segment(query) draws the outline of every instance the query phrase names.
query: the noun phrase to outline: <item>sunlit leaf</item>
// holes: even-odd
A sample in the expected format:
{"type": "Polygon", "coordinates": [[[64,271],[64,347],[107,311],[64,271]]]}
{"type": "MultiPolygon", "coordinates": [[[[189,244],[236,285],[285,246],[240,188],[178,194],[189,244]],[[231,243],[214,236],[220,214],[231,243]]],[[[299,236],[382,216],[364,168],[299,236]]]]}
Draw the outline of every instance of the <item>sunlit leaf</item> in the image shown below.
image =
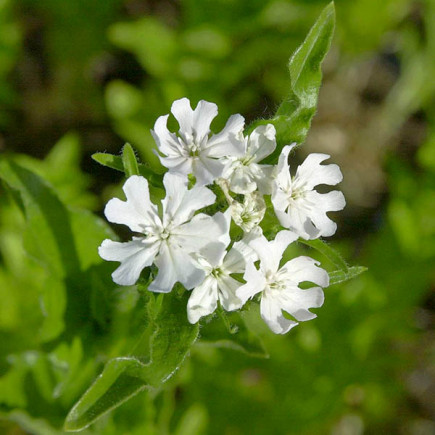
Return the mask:
{"type": "MultiPolygon", "coordinates": [[[[92,155],[93,160],[104,166],[111,168],[124,173],[125,172],[124,167],[123,158],[120,156],[116,156],[111,154],[105,153],[96,153],[92,155]]],[[[144,164],[138,163],[139,174],[145,177],[149,182],[153,186],[159,188],[163,188],[163,176],[155,172],[144,164]]]]}
{"type": "Polygon", "coordinates": [[[133,175],[139,175],[139,171],[137,159],[134,151],[130,144],[126,143],[123,148],[122,155],[122,159],[124,171],[127,177],[129,177],[133,175]]]}
{"type": "Polygon", "coordinates": [[[71,410],[65,422],[65,429],[69,431],[81,430],[109,411],[117,407],[134,395],[146,388],[158,388],[171,377],[183,362],[198,334],[198,325],[192,325],[187,321],[185,297],[178,298],[176,294],[172,293],[163,297],[162,305],[156,304],[155,308],[159,310],[153,322],[153,334],[150,341],[150,359],[144,358],[146,351],[143,347],[147,345],[141,340],[130,355],[113,359],[108,362],[101,374],[71,410]]]}
{"type": "Polygon", "coordinates": [[[300,237],[299,242],[308,246],[315,249],[327,258],[336,266],[345,272],[349,269],[345,261],[339,252],[334,249],[328,244],[322,240],[318,239],[310,240],[305,240],[300,237]]]}
{"type": "Polygon", "coordinates": [[[304,142],[311,124],[312,119],[316,111],[318,95],[322,78],[321,65],[330,47],[335,25],[335,13],[334,4],[330,3],[323,11],[302,44],[291,57],[289,62],[290,90],[287,96],[279,107],[273,118],[259,121],[250,126],[250,130],[261,124],[271,123],[275,125],[277,132],[277,141],[279,145],[273,154],[265,160],[269,162],[275,162],[283,146],[295,142],[299,144],[304,142]]]}
{"type": "Polygon", "coordinates": [[[361,266],[352,266],[347,269],[347,271],[342,270],[338,270],[331,272],[329,272],[330,281],[329,285],[331,286],[332,285],[341,283],[349,280],[355,277],[368,270],[367,267],[361,266]]]}
{"type": "Polygon", "coordinates": [[[122,157],[107,153],[95,153],[92,155],[92,159],[102,165],[121,172],[124,172],[124,167],[122,159],[122,157]]]}
{"type": "Polygon", "coordinates": [[[71,332],[77,330],[81,324],[89,319],[89,305],[90,289],[88,269],[103,262],[96,251],[103,239],[115,237],[108,225],[99,218],[86,211],[71,210],[64,204],[60,200],[49,184],[32,172],[12,162],[3,159],[0,163],[0,176],[12,192],[14,197],[22,208],[25,215],[27,225],[23,237],[24,246],[29,255],[42,265],[50,275],[50,283],[43,298],[43,310],[49,324],[42,329],[44,339],[52,339],[63,330],[62,325],[66,321],[71,332]],[[58,296],[53,293],[56,289],[60,292],[58,296]]]}
{"type": "Polygon", "coordinates": [[[268,358],[268,355],[260,338],[248,328],[240,312],[224,313],[226,317],[226,322],[220,322],[214,321],[201,327],[201,339],[198,343],[198,345],[204,344],[224,348],[232,349],[246,354],[253,357],[268,358]]]}

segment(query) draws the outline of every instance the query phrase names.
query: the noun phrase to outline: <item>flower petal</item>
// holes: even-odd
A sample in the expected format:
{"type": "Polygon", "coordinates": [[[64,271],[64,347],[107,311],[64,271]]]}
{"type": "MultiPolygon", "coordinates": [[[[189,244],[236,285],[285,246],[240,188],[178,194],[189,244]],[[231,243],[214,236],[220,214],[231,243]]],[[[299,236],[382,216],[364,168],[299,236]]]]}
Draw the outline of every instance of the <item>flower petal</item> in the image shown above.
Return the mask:
{"type": "Polygon", "coordinates": [[[248,233],[245,233],[241,241],[235,242],[232,248],[225,257],[223,263],[224,268],[231,273],[239,273],[244,272],[247,263],[257,261],[259,258],[257,252],[249,245],[253,240],[262,236],[262,231],[260,227],[256,227],[248,233]]]}
{"type": "Polygon", "coordinates": [[[171,112],[174,116],[178,122],[180,127],[180,132],[185,133],[192,134],[192,130],[194,122],[194,113],[191,107],[189,99],[183,98],[178,100],[174,101],[171,107],[171,112]]]}
{"type": "Polygon", "coordinates": [[[207,185],[212,183],[215,179],[219,178],[222,174],[225,164],[223,161],[216,160],[212,158],[209,158],[202,153],[199,157],[194,159],[192,165],[193,169],[193,173],[196,178],[196,185],[201,186],[207,185]]]}
{"type": "Polygon", "coordinates": [[[192,159],[182,156],[173,156],[165,157],[158,155],[159,158],[162,165],[169,169],[171,173],[177,174],[181,176],[186,176],[193,173],[192,163],[192,159]]]}
{"type": "Polygon", "coordinates": [[[111,240],[104,240],[98,251],[102,259],[109,261],[118,261],[122,264],[113,272],[112,277],[114,282],[121,285],[131,285],[135,284],[139,277],[142,270],[146,267],[151,265],[159,249],[159,242],[150,242],[143,238],[133,238],[133,240],[125,243],[115,242],[111,240]]]}
{"type": "Polygon", "coordinates": [[[319,286],[304,290],[294,287],[287,291],[283,291],[279,298],[279,303],[282,309],[283,309],[299,321],[308,321],[318,316],[308,310],[311,308],[316,308],[322,306],[324,301],[324,295],[323,291],[319,286]]]}
{"type": "Polygon", "coordinates": [[[110,200],[107,204],[104,212],[107,218],[110,222],[127,225],[132,231],[143,232],[147,226],[160,226],[161,222],[158,216],[156,206],[150,200],[148,184],[147,180],[141,176],[132,176],[128,178],[123,187],[127,201],[122,201],[116,198],[110,200]]]}
{"type": "Polygon", "coordinates": [[[187,190],[187,178],[166,172],[163,181],[166,191],[166,198],[162,200],[163,210],[163,220],[166,227],[170,222],[174,225],[179,225],[191,219],[196,211],[206,206],[213,204],[216,198],[215,194],[205,187],[194,186],[191,190],[187,190]]]}
{"type": "Polygon", "coordinates": [[[191,324],[197,323],[201,317],[208,315],[214,312],[217,307],[218,294],[217,283],[213,277],[209,276],[205,278],[202,284],[194,288],[190,296],[187,306],[188,319],[191,324]]]}
{"type": "Polygon", "coordinates": [[[346,205],[343,194],[337,191],[321,194],[312,189],[319,184],[336,184],[341,181],[342,177],[340,170],[337,165],[320,165],[321,162],[330,156],[323,154],[311,154],[298,169],[295,178],[291,178],[288,168],[287,157],[292,147],[284,147],[280,157],[272,189],[272,201],[276,215],[283,226],[296,232],[305,239],[312,239],[322,236],[332,236],[336,230],[336,224],[325,215],[329,211],[341,210],[346,205]]]}
{"type": "Polygon", "coordinates": [[[247,154],[255,158],[253,161],[257,163],[261,161],[275,150],[276,146],[276,142],[275,137],[276,132],[275,128],[271,123],[266,125],[261,125],[254,130],[249,137],[247,149],[247,154]]]}
{"type": "Polygon", "coordinates": [[[237,289],[244,285],[230,276],[223,276],[218,278],[219,299],[221,303],[223,308],[227,311],[233,311],[242,307],[243,303],[236,295],[237,289]]]}
{"type": "Polygon", "coordinates": [[[149,291],[167,293],[171,291],[174,285],[178,281],[188,289],[192,288],[199,284],[204,278],[204,272],[195,267],[190,256],[182,249],[178,246],[169,242],[163,242],[160,247],[159,253],[154,262],[157,266],[159,270],[157,277],[148,287],[149,291]]]}
{"type": "Polygon", "coordinates": [[[272,331],[276,334],[284,334],[299,323],[296,322],[285,318],[282,313],[281,308],[278,303],[275,299],[267,296],[267,294],[263,294],[260,304],[260,308],[261,316],[266,323],[272,331]]]}
{"type": "Polygon", "coordinates": [[[231,175],[230,182],[230,191],[240,194],[248,194],[256,190],[257,186],[256,182],[253,178],[249,167],[244,165],[240,165],[234,169],[231,175]]]}
{"type": "Polygon", "coordinates": [[[196,138],[198,142],[201,142],[204,137],[210,133],[210,126],[213,119],[217,116],[218,110],[217,105],[213,103],[201,100],[198,104],[193,113],[193,129],[196,133],[196,138]]]}
{"type": "Polygon", "coordinates": [[[280,269],[279,273],[287,275],[289,280],[297,284],[304,282],[311,282],[322,287],[327,287],[329,284],[329,276],[326,271],[318,266],[320,263],[312,258],[305,256],[300,256],[289,261],[280,269]]]}
{"type": "Polygon", "coordinates": [[[275,212],[279,211],[281,212],[285,212],[289,206],[288,194],[276,184],[276,181],[273,185],[272,195],[271,197],[272,203],[274,207],[275,212]]]}
{"type": "MultiPolygon", "coordinates": [[[[212,242],[207,244],[204,248],[201,249],[200,256],[203,256],[208,264],[209,265],[205,267],[211,268],[220,267],[223,261],[226,254],[226,246],[222,243],[216,242],[212,242]]],[[[195,258],[195,252],[193,255],[195,258]]],[[[198,268],[201,268],[200,264],[198,268]]]]}
{"type": "Polygon", "coordinates": [[[266,281],[264,276],[261,272],[257,270],[254,264],[251,262],[247,264],[246,269],[244,275],[244,279],[247,283],[243,285],[236,291],[236,296],[244,303],[258,293],[263,291],[266,285],[266,281]]]}
{"type": "MultiPolygon", "coordinates": [[[[222,267],[229,273],[242,273],[244,272],[247,260],[241,252],[241,250],[237,249],[234,243],[234,245],[227,254],[223,260],[222,267]]],[[[235,243],[240,243],[239,241],[235,243]]]]}
{"type": "Polygon", "coordinates": [[[292,183],[291,181],[290,168],[288,162],[288,158],[290,151],[297,145],[295,143],[291,145],[284,146],[281,152],[276,169],[275,181],[279,189],[286,191],[290,189],[292,183]]]}
{"type": "Polygon", "coordinates": [[[273,185],[273,173],[276,167],[269,165],[258,165],[259,169],[255,178],[256,183],[259,191],[262,195],[268,195],[272,193],[273,185]]]}
{"type": "MultiPolygon", "coordinates": [[[[311,239],[319,237],[321,234],[319,229],[314,226],[311,220],[312,214],[312,207],[307,207],[304,199],[300,202],[295,201],[289,203],[284,192],[277,192],[272,201],[276,215],[282,226],[296,233],[301,237],[307,239],[311,239]],[[287,211],[286,212],[284,206],[288,206],[287,211]]],[[[310,194],[314,192],[307,192],[310,194]]]]}
{"type": "Polygon", "coordinates": [[[275,273],[278,269],[283,254],[287,247],[298,238],[297,234],[290,231],[283,230],[277,234],[275,240],[268,242],[264,236],[254,239],[250,244],[253,249],[257,252],[261,262],[260,266],[262,271],[269,271],[275,273]]]}
{"type": "Polygon", "coordinates": [[[175,134],[170,132],[167,127],[167,120],[170,115],[165,115],[159,117],[156,121],[154,126],[154,130],[151,130],[151,133],[155,141],[160,152],[168,156],[180,156],[184,155],[183,150],[175,134]]]}
{"type": "Polygon", "coordinates": [[[210,243],[215,242],[222,242],[227,246],[228,233],[229,231],[228,222],[224,214],[219,212],[213,216],[209,216],[201,213],[193,217],[191,221],[181,225],[174,229],[171,234],[171,240],[183,249],[185,253],[200,252],[200,250],[210,243]]]}
{"type": "Polygon", "coordinates": [[[332,236],[336,231],[337,225],[325,214],[328,212],[342,210],[345,205],[344,195],[339,191],[334,191],[324,194],[320,194],[314,190],[306,194],[307,200],[315,204],[315,207],[312,207],[309,216],[311,220],[320,233],[321,236],[332,236]]]}
{"type": "Polygon", "coordinates": [[[208,156],[217,158],[225,156],[237,157],[241,157],[245,155],[245,149],[246,145],[242,133],[244,125],[244,118],[238,114],[230,116],[223,130],[209,139],[205,147],[208,156]]]}
{"type": "Polygon", "coordinates": [[[339,167],[335,164],[323,165],[319,163],[331,157],[326,154],[313,153],[313,154],[308,155],[304,162],[298,167],[295,178],[295,182],[299,185],[304,185],[306,190],[312,190],[315,186],[323,184],[330,185],[335,185],[342,181],[343,177],[339,167]]]}

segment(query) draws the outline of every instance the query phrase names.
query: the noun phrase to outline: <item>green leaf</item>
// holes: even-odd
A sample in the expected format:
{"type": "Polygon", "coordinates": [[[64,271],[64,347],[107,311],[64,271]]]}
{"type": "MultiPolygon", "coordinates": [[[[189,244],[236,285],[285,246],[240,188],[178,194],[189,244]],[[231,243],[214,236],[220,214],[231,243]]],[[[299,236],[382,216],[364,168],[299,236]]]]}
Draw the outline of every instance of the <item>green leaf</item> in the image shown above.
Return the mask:
{"type": "Polygon", "coordinates": [[[366,271],[367,271],[367,267],[361,266],[352,266],[347,269],[347,271],[341,270],[337,270],[329,273],[330,281],[329,286],[347,281],[357,276],[366,271]]]}
{"type": "MultiPolygon", "coordinates": [[[[152,326],[154,332],[149,343],[150,351],[150,358],[146,361],[144,356],[148,353],[143,347],[148,345],[141,340],[135,347],[135,351],[128,356],[110,359],[101,374],[71,410],[67,417],[65,424],[65,431],[77,431],[83,429],[108,412],[146,388],[158,388],[173,375],[182,363],[197,338],[199,329],[198,325],[191,325],[187,320],[186,310],[187,296],[178,298],[174,291],[171,294],[160,296],[161,308],[157,302],[154,309],[158,311],[151,325],[143,325],[147,327],[152,326]]],[[[150,303],[152,304],[154,297],[150,297],[150,303]]]]}
{"type": "Polygon", "coordinates": [[[318,239],[312,240],[305,240],[300,238],[298,241],[317,250],[326,257],[336,266],[340,269],[346,272],[348,271],[348,267],[345,261],[339,252],[334,249],[328,244],[322,240],[318,239]]]}
{"type": "Polygon", "coordinates": [[[126,177],[129,177],[133,175],[139,175],[139,171],[138,164],[135,153],[133,149],[130,144],[126,143],[123,148],[122,154],[122,158],[123,166],[126,177]]]}
{"type": "Polygon", "coordinates": [[[90,283],[89,270],[94,266],[103,263],[97,252],[97,248],[105,238],[115,238],[109,226],[99,218],[86,211],[71,210],[64,204],[60,200],[49,184],[32,172],[3,158],[0,162],[0,175],[24,212],[26,219],[26,228],[23,235],[23,241],[26,252],[47,271],[49,283],[43,296],[46,322],[42,329],[42,339],[46,341],[53,339],[67,326],[67,331],[72,334],[77,333],[83,323],[90,321],[89,308],[90,283]]]}
{"type": "Polygon", "coordinates": [[[144,17],[139,20],[128,22],[120,22],[113,25],[109,28],[108,35],[110,41],[117,46],[134,54],[135,54],[147,72],[153,76],[160,77],[173,73],[174,63],[174,58],[177,52],[177,38],[175,32],[156,18],[150,17],[144,17]]]}
{"type": "Polygon", "coordinates": [[[294,53],[290,59],[288,67],[290,76],[290,92],[280,106],[272,119],[256,121],[249,129],[251,131],[260,124],[272,123],[276,127],[278,146],[273,154],[266,159],[267,162],[275,162],[280,153],[283,146],[295,142],[300,144],[304,142],[309,130],[312,119],[316,111],[318,96],[322,78],[321,65],[330,47],[333,35],[335,23],[335,11],[333,1],[324,9],[302,44],[294,53]]]}
{"type": "Polygon", "coordinates": [[[42,342],[47,342],[57,337],[64,330],[64,314],[66,310],[67,298],[67,290],[63,281],[49,274],[44,282],[44,292],[43,297],[44,311],[46,315],[40,331],[39,331],[42,342]]]}
{"type": "MultiPolygon", "coordinates": [[[[0,411],[0,420],[8,420],[16,423],[23,431],[23,433],[28,433],[50,435],[62,435],[62,432],[50,426],[47,420],[40,418],[35,417],[26,412],[22,410],[12,410],[14,411],[6,412],[0,411]]],[[[22,432],[17,429],[11,433],[16,432],[22,432]]]]}
{"type": "Polygon", "coordinates": [[[366,271],[368,268],[361,266],[353,266],[349,267],[339,252],[334,249],[328,244],[322,240],[318,239],[313,240],[309,240],[299,239],[299,242],[311,247],[318,251],[331,261],[334,265],[338,267],[339,269],[329,273],[330,281],[329,285],[337,284],[351,279],[366,271]]]}
{"type": "Polygon", "coordinates": [[[227,348],[241,352],[253,357],[266,358],[269,356],[266,351],[260,338],[248,328],[241,312],[223,313],[227,318],[223,323],[214,321],[201,327],[201,338],[197,345],[210,345],[214,347],[227,348]]]}
{"type": "Polygon", "coordinates": [[[92,155],[92,159],[102,165],[121,172],[124,172],[124,167],[122,159],[122,157],[107,153],[95,153],[92,155]]]}
{"type": "Polygon", "coordinates": [[[43,161],[25,154],[13,154],[9,157],[19,165],[33,172],[49,182],[52,186],[56,186],[56,191],[63,202],[82,208],[95,208],[97,204],[96,196],[88,191],[91,181],[91,177],[80,170],[80,165],[82,153],[81,145],[79,136],[73,132],[69,132],[58,140],[43,161]]]}
{"type": "Polygon", "coordinates": [[[205,434],[206,432],[208,420],[207,409],[204,404],[199,403],[195,403],[188,408],[181,418],[174,432],[174,435],[180,435],[205,434]]]}
{"type": "MultiPolygon", "coordinates": [[[[95,161],[102,165],[121,172],[125,172],[124,166],[123,157],[117,156],[111,154],[105,153],[95,153],[91,156],[95,161]]],[[[140,163],[136,165],[138,165],[139,176],[140,175],[144,176],[149,182],[153,186],[159,188],[163,188],[163,178],[162,174],[158,174],[145,165],[140,163]]]]}
{"type": "Polygon", "coordinates": [[[57,195],[49,184],[32,172],[15,163],[0,159],[0,176],[12,191],[19,204],[23,209],[28,224],[24,239],[24,244],[30,255],[57,277],[64,277],[76,273],[102,261],[95,250],[89,249],[90,246],[97,246],[105,238],[114,236],[108,225],[99,218],[86,211],[69,210],[67,206],[61,202],[57,195]]]}

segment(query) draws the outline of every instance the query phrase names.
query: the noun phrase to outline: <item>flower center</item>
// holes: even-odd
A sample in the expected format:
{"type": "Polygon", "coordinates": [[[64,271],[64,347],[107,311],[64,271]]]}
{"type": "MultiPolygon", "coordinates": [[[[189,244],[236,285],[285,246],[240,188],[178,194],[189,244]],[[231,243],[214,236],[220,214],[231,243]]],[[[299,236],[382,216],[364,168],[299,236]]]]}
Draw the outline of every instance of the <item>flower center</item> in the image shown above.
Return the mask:
{"type": "Polygon", "coordinates": [[[198,157],[199,155],[200,147],[197,143],[193,142],[189,144],[188,143],[189,153],[192,158],[193,157],[198,157]]]}
{"type": "Polygon", "coordinates": [[[211,275],[215,278],[219,278],[223,273],[223,271],[219,268],[215,268],[211,271],[211,275]]]}
{"type": "Polygon", "coordinates": [[[166,229],[164,229],[160,232],[159,237],[159,238],[163,241],[168,239],[170,235],[170,232],[166,229]]]}
{"type": "Polygon", "coordinates": [[[287,192],[287,193],[289,200],[291,200],[296,201],[305,197],[305,191],[302,189],[294,189],[290,188],[287,192]]]}
{"type": "Polygon", "coordinates": [[[285,282],[281,281],[282,280],[278,280],[274,272],[268,271],[265,276],[267,286],[272,290],[276,290],[280,291],[285,289],[286,287],[285,282]]]}
{"type": "Polygon", "coordinates": [[[240,163],[244,166],[249,166],[254,161],[255,157],[256,156],[249,155],[249,154],[244,157],[240,159],[239,158],[240,163]]]}
{"type": "Polygon", "coordinates": [[[207,136],[202,139],[204,140],[198,140],[196,133],[197,132],[193,132],[193,134],[191,134],[184,132],[184,134],[180,134],[181,138],[182,144],[190,157],[199,157],[201,151],[203,146],[203,143],[207,140],[207,136]]]}

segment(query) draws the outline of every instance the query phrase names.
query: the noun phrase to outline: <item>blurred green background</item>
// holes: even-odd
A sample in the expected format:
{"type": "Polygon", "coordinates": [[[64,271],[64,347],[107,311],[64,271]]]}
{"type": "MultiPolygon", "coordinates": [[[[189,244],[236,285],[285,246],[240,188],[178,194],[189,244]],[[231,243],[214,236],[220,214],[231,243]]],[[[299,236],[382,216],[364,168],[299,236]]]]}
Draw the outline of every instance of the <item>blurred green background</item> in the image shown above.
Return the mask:
{"type": "MultiPolygon", "coordinates": [[[[90,428],[87,433],[122,434],[323,434],[346,435],[390,433],[421,435],[435,434],[435,342],[434,338],[435,304],[435,0],[337,0],[337,25],[333,46],[323,66],[324,76],[317,113],[306,144],[298,151],[301,159],[310,152],[327,152],[342,169],[345,178],[341,186],[347,200],[347,208],[335,217],[340,227],[332,242],[350,262],[367,266],[370,270],[353,281],[327,288],[325,304],[314,321],[302,324],[285,336],[275,336],[252,315],[251,325],[261,336],[271,357],[264,361],[234,351],[196,345],[190,358],[163,392],[140,394],[90,428]]],[[[212,127],[217,131],[232,113],[242,113],[248,121],[272,115],[287,91],[288,77],[286,66],[289,56],[302,40],[326,3],[322,1],[250,0],[0,0],[0,152],[48,180],[67,204],[100,213],[106,201],[119,191],[122,176],[98,165],[90,159],[91,153],[106,151],[117,154],[127,140],[150,165],[157,165],[150,130],[158,116],[168,113],[173,100],[187,95],[194,104],[202,98],[219,104],[219,115],[212,127]]],[[[87,355],[85,344],[71,337],[50,341],[56,325],[43,324],[46,307],[39,298],[51,283],[44,269],[25,254],[22,244],[24,221],[18,207],[0,189],[0,432],[7,434],[59,434],[67,412],[96,375],[105,359],[103,333],[99,350],[87,355]]],[[[132,292],[120,290],[110,296],[117,305],[121,330],[137,300],[132,292]]]]}

